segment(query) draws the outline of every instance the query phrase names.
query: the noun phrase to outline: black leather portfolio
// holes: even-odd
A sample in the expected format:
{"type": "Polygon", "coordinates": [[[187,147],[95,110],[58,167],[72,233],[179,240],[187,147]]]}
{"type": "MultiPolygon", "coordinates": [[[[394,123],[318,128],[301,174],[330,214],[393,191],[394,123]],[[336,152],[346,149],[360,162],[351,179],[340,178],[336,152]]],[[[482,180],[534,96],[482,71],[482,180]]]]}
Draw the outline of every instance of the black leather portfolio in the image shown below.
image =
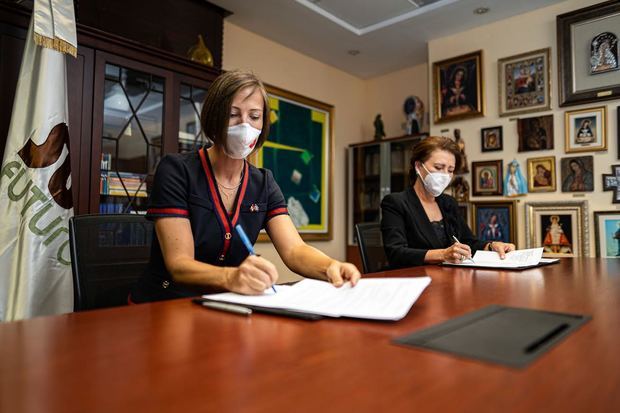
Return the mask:
{"type": "Polygon", "coordinates": [[[530,363],[589,320],[592,317],[580,315],[492,305],[394,340],[396,344],[418,347],[501,364],[513,367],[524,367],[530,363]]]}

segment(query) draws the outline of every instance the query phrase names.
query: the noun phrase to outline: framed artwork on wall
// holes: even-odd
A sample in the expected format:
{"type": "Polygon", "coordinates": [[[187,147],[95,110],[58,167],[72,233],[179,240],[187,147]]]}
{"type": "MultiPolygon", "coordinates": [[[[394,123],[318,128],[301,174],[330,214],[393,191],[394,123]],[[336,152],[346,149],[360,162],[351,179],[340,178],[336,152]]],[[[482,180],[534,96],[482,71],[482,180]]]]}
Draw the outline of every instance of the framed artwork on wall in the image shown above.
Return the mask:
{"type": "Polygon", "coordinates": [[[497,126],[495,127],[490,127],[481,129],[481,146],[482,152],[499,151],[503,150],[503,126],[497,126]]]}
{"type": "Polygon", "coordinates": [[[548,157],[527,158],[528,182],[528,192],[552,192],[556,191],[555,156],[546,156],[548,157]]]}
{"type": "Polygon", "coordinates": [[[553,115],[544,115],[546,116],[541,116],[517,119],[518,139],[518,152],[552,149],[554,148],[554,138],[553,115]]]}
{"type": "Polygon", "coordinates": [[[551,80],[550,48],[546,48],[504,58],[498,60],[499,112],[500,116],[508,116],[547,110],[551,109],[551,80]]]}
{"type": "Polygon", "coordinates": [[[607,150],[607,120],[607,109],[605,105],[600,107],[590,108],[565,112],[565,151],[568,153],[574,152],[595,151],[602,151],[607,150]]]}
{"type": "Polygon", "coordinates": [[[439,123],[475,117],[484,116],[484,101],[482,67],[483,69],[482,50],[433,63],[434,122],[439,123]]]}
{"type": "Polygon", "coordinates": [[[502,160],[495,160],[491,161],[486,161],[472,162],[473,195],[480,196],[502,195],[502,181],[503,177],[502,168],[502,160]]]}
{"type": "Polygon", "coordinates": [[[474,224],[472,229],[478,238],[483,241],[498,241],[517,244],[516,223],[516,201],[478,201],[472,203],[472,212],[474,224]]]}
{"type": "Polygon", "coordinates": [[[620,22],[620,2],[614,1],[608,1],[560,15],[556,18],[557,32],[559,95],[560,106],[565,106],[581,104],[604,100],[620,98],[620,65],[618,49],[618,41],[620,22]]]}
{"type": "MultiPolygon", "coordinates": [[[[257,166],[271,170],[285,197],[289,214],[301,236],[306,240],[332,240],[332,206],[333,176],[332,172],[333,136],[333,106],[284,90],[266,85],[271,115],[270,134],[261,149],[254,155],[252,162],[257,166]]],[[[261,234],[259,241],[268,240],[267,234],[261,234]]]]}
{"type": "Polygon", "coordinates": [[[569,157],[560,159],[561,181],[562,183],[561,188],[562,192],[590,192],[594,191],[593,164],[593,156],[581,156],[577,157],[569,157]]]}
{"type": "Polygon", "coordinates": [[[596,256],[606,258],[620,258],[620,211],[596,211],[594,214],[595,236],[596,256]]]}
{"type": "Polygon", "coordinates": [[[612,173],[610,174],[602,174],[603,184],[603,191],[613,191],[612,203],[616,204],[620,202],[620,165],[611,165],[612,173]]]}
{"type": "Polygon", "coordinates": [[[525,204],[525,216],[527,233],[526,240],[526,248],[543,247],[545,256],[552,257],[566,257],[587,256],[589,249],[589,241],[587,201],[570,202],[533,202],[525,204]]]}

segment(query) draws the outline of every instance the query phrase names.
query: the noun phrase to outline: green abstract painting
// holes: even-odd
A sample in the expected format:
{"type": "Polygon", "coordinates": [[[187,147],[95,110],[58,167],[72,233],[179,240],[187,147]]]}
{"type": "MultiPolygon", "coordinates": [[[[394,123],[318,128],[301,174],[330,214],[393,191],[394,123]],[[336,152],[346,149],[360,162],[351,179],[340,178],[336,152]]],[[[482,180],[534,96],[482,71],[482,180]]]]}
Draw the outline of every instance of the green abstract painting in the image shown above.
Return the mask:
{"type": "Polygon", "coordinates": [[[268,139],[258,153],[256,159],[257,166],[271,170],[286,199],[290,217],[304,239],[331,239],[331,227],[330,223],[331,209],[331,155],[332,139],[331,135],[333,107],[329,105],[278,89],[268,87],[270,112],[270,133],[268,139]]]}

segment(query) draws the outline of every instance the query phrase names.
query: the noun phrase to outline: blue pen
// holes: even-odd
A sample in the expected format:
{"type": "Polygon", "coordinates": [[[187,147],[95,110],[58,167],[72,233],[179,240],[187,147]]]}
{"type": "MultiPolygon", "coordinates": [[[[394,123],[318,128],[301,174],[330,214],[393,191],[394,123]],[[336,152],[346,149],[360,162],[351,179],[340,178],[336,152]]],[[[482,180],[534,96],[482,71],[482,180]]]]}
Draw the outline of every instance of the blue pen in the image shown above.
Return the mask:
{"type": "MultiPolygon", "coordinates": [[[[242,225],[237,225],[235,228],[241,240],[245,246],[248,251],[250,255],[256,255],[252,245],[249,239],[241,226],[242,225]]],[[[272,288],[275,294],[277,292],[274,285],[272,285],[272,288]]]]}

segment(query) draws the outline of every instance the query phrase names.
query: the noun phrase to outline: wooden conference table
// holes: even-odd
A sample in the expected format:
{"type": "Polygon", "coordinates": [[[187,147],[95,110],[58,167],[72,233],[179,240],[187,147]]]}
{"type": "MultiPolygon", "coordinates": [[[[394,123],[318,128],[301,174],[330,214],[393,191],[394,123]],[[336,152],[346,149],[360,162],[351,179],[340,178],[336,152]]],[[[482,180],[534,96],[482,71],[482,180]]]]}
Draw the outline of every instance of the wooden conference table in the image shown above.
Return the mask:
{"type": "Polygon", "coordinates": [[[379,273],[383,276],[431,276],[432,282],[405,319],[394,323],[330,318],[314,322],[257,314],[247,317],[203,309],[186,299],[34,319],[0,325],[0,412],[190,412],[211,411],[320,412],[505,411],[583,412],[620,411],[620,260],[586,259],[563,259],[560,264],[518,272],[460,269],[433,266],[379,273]],[[525,369],[520,370],[424,350],[391,345],[391,339],[488,305],[497,304],[592,315],[593,319],[525,369]]]}

